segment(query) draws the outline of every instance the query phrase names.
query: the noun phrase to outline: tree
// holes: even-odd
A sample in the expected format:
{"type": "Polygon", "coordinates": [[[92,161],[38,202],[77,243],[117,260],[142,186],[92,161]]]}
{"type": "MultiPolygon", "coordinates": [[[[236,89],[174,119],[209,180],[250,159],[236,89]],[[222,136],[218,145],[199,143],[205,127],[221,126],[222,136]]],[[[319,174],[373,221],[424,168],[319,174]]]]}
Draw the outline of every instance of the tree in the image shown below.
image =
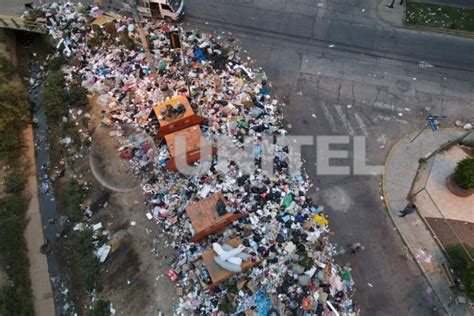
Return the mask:
{"type": "Polygon", "coordinates": [[[474,189],[474,158],[465,158],[457,164],[453,177],[453,181],[461,188],[467,190],[474,189]]]}

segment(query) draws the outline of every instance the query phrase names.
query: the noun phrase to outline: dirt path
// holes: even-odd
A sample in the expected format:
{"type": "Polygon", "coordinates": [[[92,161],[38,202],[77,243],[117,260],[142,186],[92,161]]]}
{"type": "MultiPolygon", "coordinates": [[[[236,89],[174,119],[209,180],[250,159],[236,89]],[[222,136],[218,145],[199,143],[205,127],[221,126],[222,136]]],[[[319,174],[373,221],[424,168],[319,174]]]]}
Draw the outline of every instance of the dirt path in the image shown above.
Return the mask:
{"type": "Polygon", "coordinates": [[[29,206],[27,212],[28,224],[25,230],[25,237],[28,249],[28,256],[30,264],[30,276],[32,285],[35,314],[38,316],[48,316],[55,315],[55,310],[49,273],[47,260],[46,256],[40,253],[40,247],[44,242],[43,228],[39,206],[38,191],[38,184],[36,176],[36,171],[33,129],[30,124],[24,131],[24,135],[26,147],[25,155],[29,163],[28,181],[25,188],[26,191],[30,197],[29,206]]]}

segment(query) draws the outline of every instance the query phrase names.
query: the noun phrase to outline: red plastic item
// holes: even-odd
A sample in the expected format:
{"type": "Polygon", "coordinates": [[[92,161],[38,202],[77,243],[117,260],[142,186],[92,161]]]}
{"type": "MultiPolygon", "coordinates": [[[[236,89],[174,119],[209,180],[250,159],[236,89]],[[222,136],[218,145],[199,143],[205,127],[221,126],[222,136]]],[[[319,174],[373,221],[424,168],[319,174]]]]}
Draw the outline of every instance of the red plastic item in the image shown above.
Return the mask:
{"type": "Polygon", "coordinates": [[[176,282],[179,278],[179,277],[175,271],[171,268],[170,268],[166,270],[165,274],[169,277],[172,282],[176,282]]]}

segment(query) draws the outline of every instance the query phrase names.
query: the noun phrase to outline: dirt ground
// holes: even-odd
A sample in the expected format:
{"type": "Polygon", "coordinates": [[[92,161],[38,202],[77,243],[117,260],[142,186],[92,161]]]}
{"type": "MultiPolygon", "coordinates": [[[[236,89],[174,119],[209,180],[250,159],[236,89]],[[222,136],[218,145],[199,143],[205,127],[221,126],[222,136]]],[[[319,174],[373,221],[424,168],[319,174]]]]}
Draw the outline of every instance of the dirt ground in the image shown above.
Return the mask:
{"type": "MultiPolygon", "coordinates": [[[[102,266],[99,278],[101,291],[97,294],[97,298],[111,301],[117,315],[156,315],[159,309],[167,315],[171,315],[177,300],[174,287],[164,272],[168,267],[166,263],[169,256],[177,252],[168,246],[169,240],[158,225],[146,218],[146,208],[140,182],[128,169],[128,162],[117,155],[120,144],[115,136],[110,136],[112,128],[101,124],[103,108],[92,100],[92,107],[86,110],[92,115],[89,127],[92,143],[91,154],[74,162],[74,172],[81,180],[92,183],[92,189],[85,204],[92,204],[101,199],[107,201],[106,206],[98,210],[92,218],[90,224],[101,222],[108,231],[111,239],[112,252],[102,266]],[[91,160],[95,173],[91,170],[91,160]]],[[[84,289],[84,282],[74,269],[74,265],[65,249],[55,249],[60,268],[67,281],[70,296],[75,304],[79,315],[87,314],[86,308],[91,301],[84,289]]],[[[28,35],[23,41],[32,45],[21,45],[20,58],[31,61],[33,51],[37,54],[35,58],[39,60],[45,57],[44,42],[28,35]]],[[[64,178],[59,178],[54,185],[56,193],[72,174],[68,169],[64,178]]],[[[66,238],[73,228],[66,225],[61,237],[66,238]]],[[[61,210],[61,202],[58,198],[58,210],[61,210]]],[[[52,161],[52,168],[59,162],[52,161]]]]}
{"type": "MultiPolygon", "coordinates": [[[[164,273],[168,267],[166,263],[168,257],[175,253],[174,249],[166,245],[167,238],[158,225],[146,218],[146,208],[141,187],[138,179],[131,174],[128,168],[128,162],[118,156],[118,149],[120,145],[116,137],[108,136],[112,128],[100,123],[102,106],[92,102],[94,104],[91,110],[92,150],[90,159],[85,159],[77,166],[84,179],[92,182],[92,190],[86,203],[91,204],[106,194],[108,203],[93,216],[90,223],[93,224],[101,222],[108,231],[111,238],[112,251],[102,268],[99,279],[99,284],[104,288],[97,297],[111,301],[118,315],[155,315],[159,309],[167,315],[172,314],[173,306],[177,299],[171,283],[164,273]],[[93,161],[93,167],[102,178],[97,181],[90,169],[90,161],[93,161]],[[106,187],[100,184],[106,179],[106,187]],[[115,186],[117,190],[110,189],[115,186]]],[[[86,297],[77,296],[83,305],[86,301],[86,297]]]]}
{"type": "Polygon", "coordinates": [[[474,247],[474,223],[470,223],[462,221],[451,220],[447,220],[447,224],[443,219],[435,218],[426,218],[428,223],[435,233],[438,238],[445,248],[453,245],[459,244],[457,237],[463,242],[469,246],[474,247]]]}

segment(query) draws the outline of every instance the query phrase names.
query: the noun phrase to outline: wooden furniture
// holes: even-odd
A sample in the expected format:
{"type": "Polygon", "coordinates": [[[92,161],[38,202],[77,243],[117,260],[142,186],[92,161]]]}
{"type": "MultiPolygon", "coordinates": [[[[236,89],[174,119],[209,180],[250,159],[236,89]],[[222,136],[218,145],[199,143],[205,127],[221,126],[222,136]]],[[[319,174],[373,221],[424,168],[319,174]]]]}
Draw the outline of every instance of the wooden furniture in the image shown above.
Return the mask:
{"type": "Polygon", "coordinates": [[[201,117],[195,114],[190,104],[185,96],[175,96],[158,105],[153,108],[154,114],[157,116],[160,127],[157,134],[157,139],[161,140],[167,135],[181,130],[194,125],[198,125],[204,122],[204,118],[201,117]],[[174,106],[178,104],[183,104],[185,111],[177,116],[172,118],[168,118],[160,113],[162,110],[166,110],[168,106],[174,106]]]}
{"type": "Polygon", "coordinates": [[[215,193],[216,194],[187,206],[185,210],[190,219],[195,231],[195,233],[191,239],[192,242],[196,242],[204,238],[221,230],[232,222],[241,218],[243,214],[237,214],[227,213],[221,217],[217,212],[217,201],[222,198],[222,192],[215,193]]]}
{"type": "MultiPolygon", "coordinates": [[[[203,261],[211,278],[212,283],[209,288],[211,288],[225,281],[238,273],[226,270],[222,268],[215,262],[214,257],[217,254],[211,249],[202,254],[203,261]]],[[[254,260],[256,261],[248,260],[242,262],[241,266],[242,272],[260,263],[260,259],[254,260]]],[[[228,241],[227,244],[235,248],[241,244],[241,240],[239,238],[235,238],[228,241]]]]}
{"type": "MultiPolygon", "coordinates": [[[[202,133],[199,125],[195,125],[173,133],[169,134],[165,136],[165,140],[168,146],[169,151],[170,155],[170,159],[166,167],[169,170],[176,170],[176,157],[180,157],[185,158],[188,164],[192,164],[200,159],[201,149],[201,141],[202,133]],[[184,137],[186,144],[186,152],[180,152],[175,149],[175,140],[179,137],[184,137]]],[[[211,155],[213,152],[213,148],[210,148],[211,155]]]]}

